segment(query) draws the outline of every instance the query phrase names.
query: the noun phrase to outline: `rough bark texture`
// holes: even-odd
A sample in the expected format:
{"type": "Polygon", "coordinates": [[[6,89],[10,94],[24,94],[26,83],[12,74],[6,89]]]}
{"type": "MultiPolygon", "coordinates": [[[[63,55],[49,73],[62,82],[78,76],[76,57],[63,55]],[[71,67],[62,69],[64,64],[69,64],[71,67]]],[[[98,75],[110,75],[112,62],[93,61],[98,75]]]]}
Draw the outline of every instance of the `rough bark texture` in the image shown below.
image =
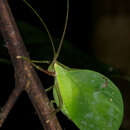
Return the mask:
{"type": "Polygon", "coordinates": [[[16,100],[24,89],[28,94],[32,103],[34,106],[36,111],[45,130],[61,130],[60,124],[59,124],[57,119],[56,116],[50,119],[50,115],[54,110],[50,105],[48,98],[42,86],[40,81],[31,65],[27,61],[20,59],[15,58],[18,56],[21,56],[28,57],[28,54],[25,47],[22,39],[20,35],[17,27],[10,9],[6,0],[0,0],[0,30],[4,39],[7,48],[14,68],[15,76],[15,83],[16,85],[8,100],[6,104],[3,108],[0,115],[0,125],[1,127],[8,114],[12,108],[16,101],[16,100]]]}

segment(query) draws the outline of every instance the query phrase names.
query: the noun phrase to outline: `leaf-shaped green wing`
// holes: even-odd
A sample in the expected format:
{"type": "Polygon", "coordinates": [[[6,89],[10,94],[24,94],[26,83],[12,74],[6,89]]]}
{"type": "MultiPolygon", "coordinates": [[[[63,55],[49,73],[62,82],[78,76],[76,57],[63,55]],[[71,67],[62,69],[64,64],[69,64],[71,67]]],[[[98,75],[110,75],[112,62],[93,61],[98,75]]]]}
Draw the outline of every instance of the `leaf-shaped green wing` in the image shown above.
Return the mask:
{"type": "MultiPolygon", "coordinates": [[[[118,88],[107,78],[103,75],[99,73],[93,71],[87,70],[75,70],[69,71],[65,69],[56,63],[55,66],[56,75],[56,79],[58,83],[61,96],[63,101],[63,105],[61,111],[70,119],[75,123],[80,130],[118,130],[121,124],[123,116],[123,102],[122,97],[118,88]]],[[[55,88],[54,89],[54,97],[58,105],[58,101],[57,94],[55,88]]]]}

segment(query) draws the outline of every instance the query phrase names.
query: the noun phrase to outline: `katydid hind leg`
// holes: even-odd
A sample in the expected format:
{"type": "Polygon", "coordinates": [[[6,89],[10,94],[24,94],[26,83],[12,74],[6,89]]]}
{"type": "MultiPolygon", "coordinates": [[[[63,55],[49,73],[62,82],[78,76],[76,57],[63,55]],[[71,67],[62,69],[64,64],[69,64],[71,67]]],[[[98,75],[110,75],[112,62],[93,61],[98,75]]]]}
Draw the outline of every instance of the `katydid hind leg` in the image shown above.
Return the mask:
{"type": "Polygon", "coordinates": [[[55,87],[58,99],[58,102],[56,111],[59,112],[61,109],[63,105],[63,102],[62,97],[60,92],[59,85],[57,80],[56,78],[55,87]]]}

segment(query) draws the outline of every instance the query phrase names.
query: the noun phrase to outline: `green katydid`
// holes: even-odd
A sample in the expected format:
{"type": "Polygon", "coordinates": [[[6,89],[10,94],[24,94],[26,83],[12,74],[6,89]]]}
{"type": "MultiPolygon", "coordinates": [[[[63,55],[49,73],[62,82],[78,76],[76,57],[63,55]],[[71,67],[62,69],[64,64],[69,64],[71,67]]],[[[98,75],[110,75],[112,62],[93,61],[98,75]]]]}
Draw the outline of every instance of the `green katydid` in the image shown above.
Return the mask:
{"type": "MultiPolygon", "coordinates": [[[[53,60],[48,69],[48,71],[54,72],[55,76],[53,75],[55,78],[55,83],[53,89],[53,93],[55,101],[59,109],[73,122],[74,122],[77,127],[81,130],[119,130],[122,121],[123,115],[123,100],[121,94],[119,90],[113,82],[103,75],[97,72],[90,70],[76,69],[72,69],[58,62],[57,59],[62,45],[66,30],[68,18],[69,6],[69,0],[67,0],[67,12],[64,30],[62,36],[57,52],[56,53],[52,38],[47,28],[47,27],[41,18],[38,14],[27,1],[23,0],[33,11],[40,20],[47,31],[52,44],[54,55],[54,56],[53,60]]],[[[41,68],[34,64],[33,64],[35,67],[46,72],[45,70],[41,68]]]]}

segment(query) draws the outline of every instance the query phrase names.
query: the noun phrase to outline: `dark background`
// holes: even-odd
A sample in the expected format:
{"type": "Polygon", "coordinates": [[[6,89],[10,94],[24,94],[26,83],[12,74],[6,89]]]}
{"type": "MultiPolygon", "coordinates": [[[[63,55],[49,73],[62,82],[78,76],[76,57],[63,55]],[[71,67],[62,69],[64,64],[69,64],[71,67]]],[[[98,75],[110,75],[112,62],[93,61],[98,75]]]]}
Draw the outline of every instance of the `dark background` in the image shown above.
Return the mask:
{"type": "MultiPolygon", "coordinates": [[[[74,1],[70,0],[70,8],[69,17],[68,26],[66,34],[66,39],[67,39],[72,42],[71,43],[85,51],[86,51],[87,47],[87,43],[88,45],[91,41],[92,24],[92,1],[85,0],[80,2],[78,1],[72,2],[74,1]]],[[[33,0],[29,1],[34,8],[35,9],[37,10],[39,14],[45,21],[49,29],[53,36],[58,37],[60,38],[63,31],[64,24],[66,13],[66,0],[58,0],[54,1],[50,0],[44,1],[38,1],[33,0]]],[[[13,0],[14,1],[10,1],[10,5],[12,8],[12,10],[16,19],[19,20],[24,20],[29,23],[37,27],[42,30],[44,29],[41,25],[41,24],[32,11],[20,0],[19,1],[13,0]]]]}
{"type": "MultiPolygon", "coordinates": [[[[105,0],[95,1],[97,0],[88,0],[76,1],[70,0],[70,8],[68,25],[66,33],[65,40],[67,40],[67,44],[64,44],[60,54],[59,61],[71,67],[80,68],[85,68],[95,70],[100,72],[104,74],[109,77],[114,73],[118,73],[129,74],[128,67],[129,63],[128,61],[129,57],[129,50],[121,49],[125,46],[129,49],[129,41],[127,45],[124,43],[128,41],[122,40],[121,44],[117,44],[119,38],[123,35],[116,32],[122,32],[129,33],[128,25],[125,23],[123,24],[125,17],[121,17],[123,22],[119,21],[117,16],[124,14],[129,16],[129,13],[127,5],[129,5],[128,1],[122,4],[120,1],[116,1],[112,2],[111,0],[108,2],[105,0]],[[112,56],[106,52],[111,52],[113,48],[116,50],[117,46],[121,48],[115,53],[122,56],[122,59],[126,59],[123,57],[128,57],[125,61],[122,61],[121,58],[113,58],[114,53],[112,56]],[[99,20],[104,16],[111,16],[112,20],[110,20],[108,18],[106,23],[102,23],[103,19],[99,20]],[[115,27],[118,23],[119,26],[114,33],[110,32],[113,30],[113,23],[115,27]],[[101,30],[98,28],[103,25],[104,30],[101,30]],[[110,34],[118,38],[115,40],[110,34]],[[123,51],[128,53],[125,55],[123,55],[123,51]],[[103,49],[107,46],[107,50],[103,49]],[[96,27],[100,22],[99,27],[96,27]],[[117,18],[116,23],[114,20],[117,18]],[[122,48],[122,42],[124,44],[122,48]],[[120,29],[121,27],[125,30],[120,29]],[[114,43],[116,46],[113,47],[114,43]],[[122,24],[127,26],[122,26],[122,24]],[[109,26],[106,24],[109,23],[109,26]],[[103,43],[105,44],[98,44],[103,43]]],[[[47,42],[50,40],[48,39],[47,35],[40,36],[42,33],[47,34],[39,21],[32,11],[26,6],[22,0],[9,0],[10,7],[19,27],[26,46],[32,58],[39,60],[49,59],[53,57],[52,54],[51,44],[47,42]],[[22,23],[27,23],[27,27],[33,27],[41,31],[41,33],[37,33],[32,28],[32,32],[25,30],[29,30],[22,26],[21,21],[25,21],[22,23]],[[36,39],[33,38],[36,36],[36,39]]],[[[57,38],[60,38],[63,31],[64,24],[66,13],[66,0],[54,0],[56,1],[48,0],[40,1],[32,0],[27,1],[38,11],[39,15],[43,18],[56,42],[55,41],[55,46],[58,47],[58,42],[57,38]]],[[[22,93],[20,97],[15,106],[10,113],[6,121],[1,129],[5,130],[8,129],[25,129],[42,130],[42,125],[41,125],[33,107],[26,93],[22,93]]],[[[13,66],[6,64],[1,64],[0,67],[3,71],[1,71],[1,88],[0,95],[2,95],[0,101],[1,106],[3,106],[8,98],[9,95],[14,87],[14,79],[13,66]]],[[[124,98],[127,105],[126,109],[129,109],[129,82],[119,79],[113,79],[114,83],[119,86],[124,98]]],[[[74,124],[70,121],[60,112],[57,114],[64,130],[69,130],[70,128],[75,130],[77,129],[74,124]]],[[[38,71],[37,72],[39,75],[44,87],[46,88],[53,84],[53,78],[50,77],[38,71]]],[[[125,119],[122,126],[122,129],[126,130],[130,129],[129,120],[129,111],[125,109],[125,119]]],[[[7,51],[2,43],[0,54],[1,57],[9,58],[7,51]]],[[[52,91],[48,94],[50,99],[52,99],[52,91]]],[[[43,65],[44,68],[48,67],[43,65]]]]}

